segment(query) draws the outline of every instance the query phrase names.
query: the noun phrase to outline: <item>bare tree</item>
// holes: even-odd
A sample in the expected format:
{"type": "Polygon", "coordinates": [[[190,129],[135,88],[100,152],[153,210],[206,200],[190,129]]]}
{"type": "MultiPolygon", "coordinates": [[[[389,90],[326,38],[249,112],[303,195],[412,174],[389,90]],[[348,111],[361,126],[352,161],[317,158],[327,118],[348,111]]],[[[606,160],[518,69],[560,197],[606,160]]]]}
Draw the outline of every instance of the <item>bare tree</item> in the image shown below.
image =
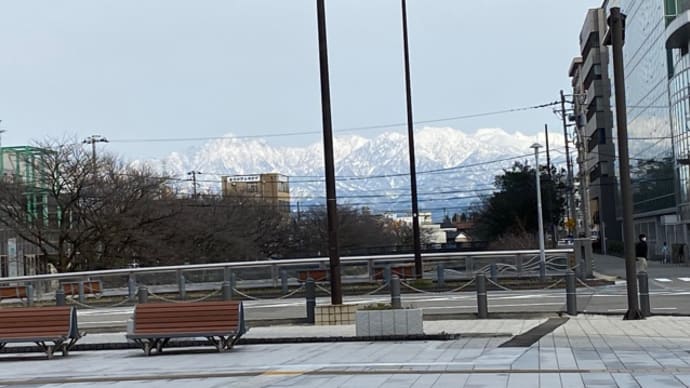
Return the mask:
{"type": "Polygon", "coordinates": [[[146,170],[136,170],[125,166],[108,156],[93,160],[91,155],[77,142],[48,140],[10,157],[16,165],[15,173],[4,177],[0,190],[0,223],[37,248],[61,272],[102,265],[93,262],[106,258],[108,250],[116,244],[121,252],[123,244],[135,240],[139,229],[165,218],[152,204],[163,197],[166,180],[146,170]]]}

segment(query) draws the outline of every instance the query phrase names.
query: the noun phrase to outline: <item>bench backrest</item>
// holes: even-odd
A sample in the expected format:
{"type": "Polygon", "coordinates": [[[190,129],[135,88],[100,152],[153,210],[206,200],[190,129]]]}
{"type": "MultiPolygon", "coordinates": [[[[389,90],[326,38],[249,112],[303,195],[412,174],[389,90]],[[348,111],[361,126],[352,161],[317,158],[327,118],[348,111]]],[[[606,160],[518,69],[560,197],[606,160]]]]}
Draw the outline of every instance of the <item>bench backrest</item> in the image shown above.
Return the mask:
{"type": "MultiPolygon", "coordinates": [[[[83,282],[84,293],[89,294],[97,294],[102,292],[101,281],[97,280],[92,281],[87,281],[83,282]]],[[[79,295],[79,282],[71,282],[69,283],[62,283],[63,290],[66,295],[79,295]]]]}
{"type": "Polygon", "coordinates": [[[63,337],[74,338],[78,337],[77,318],[76,309],[72,306],[61,306],[59,307],[12,308],[4,308],[0,309],[0,339],[35,338],[58,338],[63,337]]]}
{"type": "Polygon", "coordinates": [[[209,302],[161,303],[136,305],[134,315],[134,327],[133,334],[137,335],[154,334],[163,334],[180,335],[192,333],[226,335],[232,333],[242,335],[246,330],[244,322],[244,316],[242,302],[238,301],[214,301],[209,302]]]}
{"type": "Polygon", "coordinates": [[[303,270],[298,272],[298,277],[299,281],[304,282],[310,277],[316,282],[319,282],[327,280],[329,276],[329,270],[325,269],[311,269],[309,270],[303,270]]]}
{"type": "Polygon", "coordinates": [[[0,298],[4,299],[9,298],[24,298],[27,296],[26,291],[26,286],[0,286],[0,298]]]}

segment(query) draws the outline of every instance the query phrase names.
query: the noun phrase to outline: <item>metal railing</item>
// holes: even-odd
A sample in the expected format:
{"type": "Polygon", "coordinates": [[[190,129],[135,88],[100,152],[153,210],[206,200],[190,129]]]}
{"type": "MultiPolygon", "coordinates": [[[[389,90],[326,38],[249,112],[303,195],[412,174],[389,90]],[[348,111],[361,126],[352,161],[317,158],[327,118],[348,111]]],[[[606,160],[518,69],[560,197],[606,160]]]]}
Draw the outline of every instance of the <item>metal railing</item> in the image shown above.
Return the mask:
{"type": "MultiPolygon", "coordinates": [[[[212,290],[217,293],[221,283],[230,283],[231,288],[251,288],[267,287],[272,288],[282,287],[283,293],[287,290],[288,281],[299,284],[293,275],[299,270],[319,268],[327,270],[329,262],[327,256],[295,259],[271,259],[255,261],[130,268],[23,276],[0,278],[0,283],[8,286],[25,285],[38,294],[54,292],[64,282],[80,283],[96,279],[103,281],[103,288],[111,295],[125,296],[129,301],[133,301],[140,286],[147,286],[151,292],[175,294],[183,300],[190,291],[212,290]],[[246,279],[238,278],[241,273],[246,279]]],[[[539,250],[458,252],[426,253],[422,255],[427,277],[441,281],[452,279],[470,279],[478,272],[491,273],[492,278],[499,276],[530,276],[540,271],[539,250]]],[[[397,254],[395,255],[353,256],[341,258],[344,277],[353,282],[370,282],[383,273],[386,282],[390,279],[391,267],[410,266],[414,259],[413,254],[397,254]]],[[[573,248],[546,250],[547,270],[552,274],[562,275],[569,268],[567,257],[575,253],[573,248]]],[[[79,287],[79,301],[84,302],[83,287],[79,287]]]]}

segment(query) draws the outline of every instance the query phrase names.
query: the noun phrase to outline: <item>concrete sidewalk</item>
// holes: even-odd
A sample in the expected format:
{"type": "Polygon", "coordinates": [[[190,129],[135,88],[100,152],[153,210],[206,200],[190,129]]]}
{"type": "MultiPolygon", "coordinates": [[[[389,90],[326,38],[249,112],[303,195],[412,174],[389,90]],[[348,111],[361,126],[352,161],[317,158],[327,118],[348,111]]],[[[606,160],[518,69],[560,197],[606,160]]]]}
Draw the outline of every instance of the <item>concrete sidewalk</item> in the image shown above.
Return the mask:
{"type": "MultiPolygon", "coordinates": [[[[350,336],[354,334],[354,326],[281,326],[254,328],[247,333],[246,338],[323,337],[324,342],[238,345],[230,352],[217,353],[208,348],[168,349],[162,354],[146,358],[140,350],[75,351],[68,357],[45,360],[38,354],[0,354],[0,386],[20,385],[62,387],[87,387],[96,386],[123,387],[139,386],[154,387],[316,387],[519,387],[690,387],[690,317],[654,317],[640,321],[623,321],[620,317],[582,316],[572,318],[559,327],[529,345],[505,347],[511,335],[520,335],[541,324],[543,320],[481,320],[425,322],[425,333],[459,333],[467,336],[445,341],[381,341],[327,342],[333,335],[350,336]]],[[[86,336],[83,342],[124,340],[124,334],[113,333],[86,336]]]]}

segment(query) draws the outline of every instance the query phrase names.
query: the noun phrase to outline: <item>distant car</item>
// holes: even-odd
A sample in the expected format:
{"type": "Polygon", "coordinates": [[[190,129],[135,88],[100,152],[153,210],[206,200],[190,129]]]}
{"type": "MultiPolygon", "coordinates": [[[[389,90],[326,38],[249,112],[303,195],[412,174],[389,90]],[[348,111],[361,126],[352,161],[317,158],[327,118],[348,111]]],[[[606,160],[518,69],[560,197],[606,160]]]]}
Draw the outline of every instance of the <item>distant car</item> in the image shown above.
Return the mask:
{"type": "Polygon", "coordinates": [[[563,239],[558,240],[558,245],[561,246],[569,246],[574,245],[574,238],[573,240],[572,236],[570,236],[563,239]]]}

